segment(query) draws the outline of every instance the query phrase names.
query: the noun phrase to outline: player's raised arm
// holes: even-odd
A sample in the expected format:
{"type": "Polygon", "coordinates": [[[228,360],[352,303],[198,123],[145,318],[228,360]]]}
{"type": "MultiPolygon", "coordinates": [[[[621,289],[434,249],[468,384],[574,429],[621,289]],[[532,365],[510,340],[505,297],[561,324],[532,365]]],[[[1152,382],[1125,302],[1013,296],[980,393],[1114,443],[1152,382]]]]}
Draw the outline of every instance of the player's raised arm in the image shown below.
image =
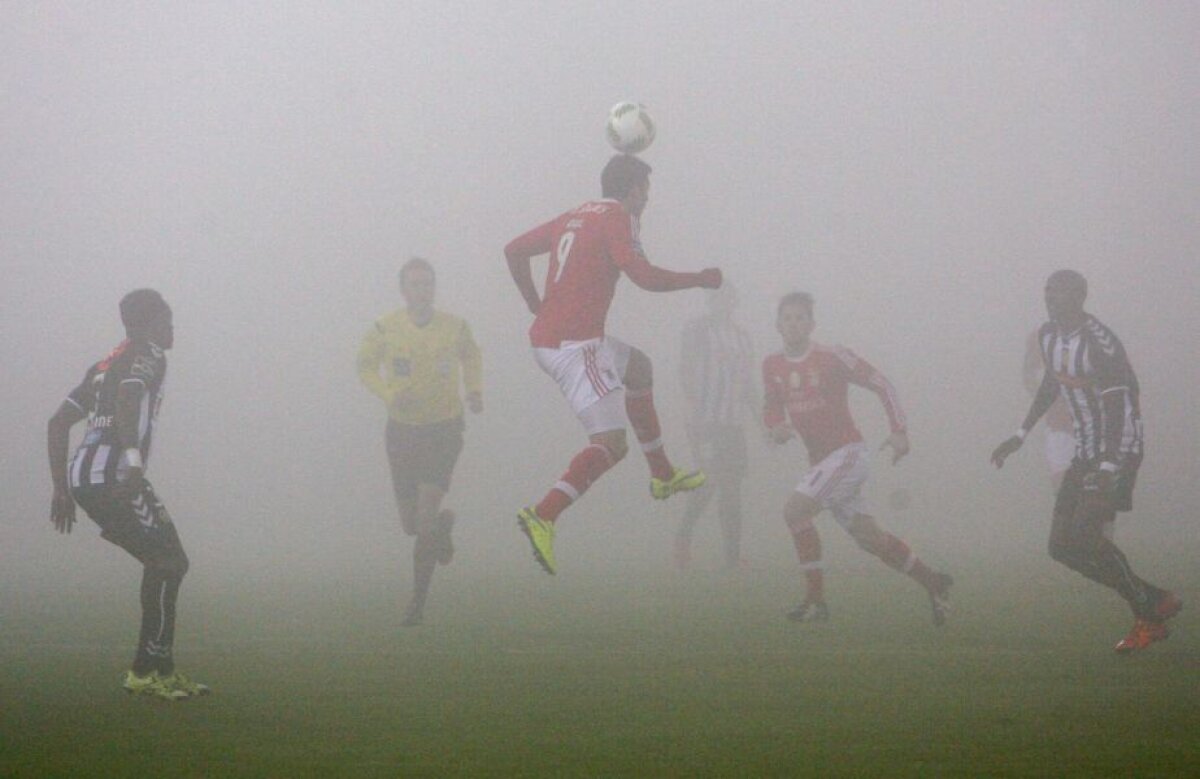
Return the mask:
{"type": "Polygon", "coordinates": [[[554,219],[529,231],[511,241],[505,248],[504,252],[510,273],[531,313],[537,315],[541,305],[541,300],[533,280],[530,260],[534,257],[551,252],[552,246],[554,219]]]}
{"type": "Polygon", "coordinates": [[[79,403],[70,398],[64,400],[47,424],[47,446],[53,489],[51,508],[51,522],[59,533],[70,533],[75,521],[75,503],[70,493],[67,470],[67,465],[70,428],[86,417],[86,413],[79,403]]]}

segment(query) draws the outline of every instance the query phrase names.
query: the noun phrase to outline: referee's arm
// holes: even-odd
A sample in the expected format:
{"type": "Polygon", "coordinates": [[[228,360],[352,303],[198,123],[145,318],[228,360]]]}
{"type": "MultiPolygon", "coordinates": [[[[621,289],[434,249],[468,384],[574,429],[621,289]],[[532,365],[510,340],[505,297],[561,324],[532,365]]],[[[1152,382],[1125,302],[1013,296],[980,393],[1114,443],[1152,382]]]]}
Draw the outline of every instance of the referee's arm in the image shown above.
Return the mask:
{"type": "Polygon", "coordinates": [[[357,367],[359,378],[367,389],[386,402],[390,402],[389,392],[386,383],[379,373],[379,367],[383,360],[386,351],[386,347],[380,327],[377,323],[364,337],[357,356],[357,367]]]}

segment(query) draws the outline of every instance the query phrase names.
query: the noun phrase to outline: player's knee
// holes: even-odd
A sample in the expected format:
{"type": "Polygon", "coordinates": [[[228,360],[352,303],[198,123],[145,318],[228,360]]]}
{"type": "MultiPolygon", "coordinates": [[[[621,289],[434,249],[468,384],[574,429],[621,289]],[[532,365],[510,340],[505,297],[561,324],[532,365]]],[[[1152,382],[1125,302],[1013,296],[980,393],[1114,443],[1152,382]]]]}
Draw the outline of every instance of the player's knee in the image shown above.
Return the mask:
{"type": "Polygon", "coordinates": [[[882,547],[882,533],[872,518],[864,515],[858,515],[847,523],[846,530],[859,547],[870,553],[877,554],[882,547]]]}
{"type": "Polygon", "coordinates": [[[157,555],[151,558],[145,564],[145,566],[164,578],[170,578],[183,579],[190,567],[190,562],[183,550],[179,549],[174,551],[157,555]]]}
{"type": "Polygon", "coordinates": [[[784,508],[784,521],[792,532],[796,532],[807,526],[811,526],[812,522],[819,510],[819,505],[806,495],[794,492],[784,508]]]}
{"type": "Polygon", "coordinates": [[[1087,553],[1077,545],[1064,537],[1051,535],[1048,545],[1048,553],[1053,560],[1072,569],[1078,569],[1087,557],[1087,553]]]}
{"type": "Polygon", "coordinates": [[[592,437],[591,443],[601,446],[606,450],[613,465],[621,461],[629,453],[625,429],[619,429],[605,432],[592,437]]]}

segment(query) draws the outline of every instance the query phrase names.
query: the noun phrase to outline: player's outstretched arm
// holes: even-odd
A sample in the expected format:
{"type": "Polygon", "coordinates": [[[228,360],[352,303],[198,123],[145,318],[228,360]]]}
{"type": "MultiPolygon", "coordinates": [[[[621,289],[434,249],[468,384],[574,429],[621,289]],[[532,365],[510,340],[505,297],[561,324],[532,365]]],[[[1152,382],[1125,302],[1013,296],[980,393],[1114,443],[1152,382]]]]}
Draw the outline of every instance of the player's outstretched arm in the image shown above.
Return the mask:
{"type": "Polygon", "coordinates": [[[625,273],[638,287],[651,292],[664,292],[695,288],[718,289],[722,282],[722,272],[717,268],[707,268],[698,272],[679,272],[667,270],[653,265],[641,255],[638,256],[623,266],[625,273]]]}
{"type": "Polygon", "coordinates": [[[85,413],[73,402],[64,401],[48,422],[47,431],[47,446],[53,489],[51,508],[51,522],[59,533],[70,533],[75,522],[76,512],[75,504],[70,492],[67,474],[67,455],[69,444],[69,434],[71,427],[85,417],[85,413]]]}
{"type": "Polygon", "coordinates": [[[1051,372],[1047,371],[1043,376],[1041,383],[1023,423],[1017,433],[1005,440],[993,450],[990,460],[997,468],[1001,468],[1007,457],[1016,452],[1021,446],[1026,435],[1049,409],[1058,393],[1058,382],[1051,372]]]}

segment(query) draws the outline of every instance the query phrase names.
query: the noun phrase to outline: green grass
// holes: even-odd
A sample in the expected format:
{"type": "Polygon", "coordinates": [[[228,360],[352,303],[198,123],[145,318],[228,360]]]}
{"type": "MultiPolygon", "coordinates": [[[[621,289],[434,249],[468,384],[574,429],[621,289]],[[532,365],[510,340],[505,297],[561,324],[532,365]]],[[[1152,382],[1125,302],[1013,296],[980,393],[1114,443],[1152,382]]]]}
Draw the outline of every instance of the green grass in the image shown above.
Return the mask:
{"type": "MultiPolygon", "coordinates": [[[[130,698],[118,689],[136,619],[132,573],[128,594],[106,587],[69,600],[31,599],[8,611],[0,638],[0,775],[278,776],[515,775],[872,775],[876,776],[1085,775],[1194,776],[1200,768],[1200,624],[1185,610],[1170,640],[1137,657],[1116,657],[1110,647],[1129,625],[1117,599],[1080,579],[1058,574],[1047,560],[1001,577],[960,578],[951,625],[934,631],[918,588],[886,570],[866,567],[831,578],[831,624],[796,626],[781,618],[793,599],[794,572],[783,568],[728,577],[716,575],[549,578],[524,570],[468,581],[466,571],[436,584],[425,627],[398,629],[397,582],[357,582],[337,590],[315,584],[263,587],[241,604],[224,591],[184,590],[178,651],[181,668],[214,686],[214,696],[172,705],[130,698]]],[[[1180,589],[1197,592],[1195,578],[1180,589]]]]}

